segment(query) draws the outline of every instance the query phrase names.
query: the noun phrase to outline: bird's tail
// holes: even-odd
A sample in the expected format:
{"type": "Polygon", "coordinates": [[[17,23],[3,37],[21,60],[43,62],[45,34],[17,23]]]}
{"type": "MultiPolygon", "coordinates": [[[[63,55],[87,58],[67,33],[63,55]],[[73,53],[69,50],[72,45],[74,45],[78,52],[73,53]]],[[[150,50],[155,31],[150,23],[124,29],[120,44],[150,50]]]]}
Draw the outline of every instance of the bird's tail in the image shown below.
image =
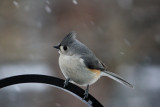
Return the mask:
{"type": "Polygon", "coordinates": [[[103,73],[102,71],[102,76],[106,76],[124,85],[131,88],[134,88],[134,86],[125,80],[121,77],[114,73],[108,71],[104,71],[103,73]]]}

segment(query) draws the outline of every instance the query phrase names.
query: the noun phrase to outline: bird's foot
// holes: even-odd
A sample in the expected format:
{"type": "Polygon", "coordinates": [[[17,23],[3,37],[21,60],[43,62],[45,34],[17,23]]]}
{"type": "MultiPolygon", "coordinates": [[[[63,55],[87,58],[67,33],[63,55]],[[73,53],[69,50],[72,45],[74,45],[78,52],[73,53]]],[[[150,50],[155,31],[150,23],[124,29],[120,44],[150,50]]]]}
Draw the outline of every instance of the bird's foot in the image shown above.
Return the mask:
{"type": "Polygon", "coordinates": [[[67,85],[68,87],[68,85],[70,78],[67,78],[64,83],[64,87],[63,85],[64,89],[67,85]]]}
{"type": "Polygon", "coordinates": [[[84,100],[88,98],[88,96],[89,92],[88,94],[89,89],[89,85],[87,85],[87,87],[85,91],[83,99],[84,99],[84,100]]]}

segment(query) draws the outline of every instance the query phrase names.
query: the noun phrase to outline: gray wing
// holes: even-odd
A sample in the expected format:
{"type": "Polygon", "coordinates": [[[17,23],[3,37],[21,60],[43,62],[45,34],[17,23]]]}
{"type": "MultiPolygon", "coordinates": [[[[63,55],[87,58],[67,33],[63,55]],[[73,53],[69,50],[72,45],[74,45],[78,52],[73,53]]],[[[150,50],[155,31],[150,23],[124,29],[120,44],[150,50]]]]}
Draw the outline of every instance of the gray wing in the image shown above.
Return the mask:
{"type": "Polygon", "coordinates": [[[81,59],[82,58],[83,59],[86,66],[87,67],[90,69],[95,69],[103,71],[107,70],[106,69],[105,65],[102,63],[101,62],[90,49],[79,41],[77,40],[76,44],[74,45],[72,46],[74,46],[76,50],[75,51],[76,54],[77,52],[81,59]],[[78,47],[77,45],[78,43],[78,47]]]}
{"type": "Polygon", "coordinates": [[[85,55],[82,57],[81,57],[84,61],[85,65],[90,69],[95,69],[99,70],[104,71],[106,70],[106,66],[94,55],[89,55],[91,56],[85,55]]]}

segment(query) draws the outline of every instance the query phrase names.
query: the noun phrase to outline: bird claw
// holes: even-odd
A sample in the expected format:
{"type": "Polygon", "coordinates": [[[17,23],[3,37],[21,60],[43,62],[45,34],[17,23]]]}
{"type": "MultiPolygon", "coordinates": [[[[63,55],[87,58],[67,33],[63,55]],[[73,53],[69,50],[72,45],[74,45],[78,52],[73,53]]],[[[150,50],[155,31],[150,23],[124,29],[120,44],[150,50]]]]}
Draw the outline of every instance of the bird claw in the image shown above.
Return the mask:
{"type": "Polygon", "coordinates": [[[85,90],[84,97],[83,98],[84,100],[88,98],[88,90],[85,90]]]}
{"type": "Polygon", "coordinates": [[[89,85],[87,85],[87,87],[84,93],[84,97],[83,98],[84,100],[88,98],[88,96],[89,92],[88,94],[89,89],[89,85]]]}
{"type": "Polygon", "coordinates": [[[64,87],[63,85],[64,89],[67,85],[68,87],[68,85],[70,78],[67,78],[64,83],[64,87]]]}

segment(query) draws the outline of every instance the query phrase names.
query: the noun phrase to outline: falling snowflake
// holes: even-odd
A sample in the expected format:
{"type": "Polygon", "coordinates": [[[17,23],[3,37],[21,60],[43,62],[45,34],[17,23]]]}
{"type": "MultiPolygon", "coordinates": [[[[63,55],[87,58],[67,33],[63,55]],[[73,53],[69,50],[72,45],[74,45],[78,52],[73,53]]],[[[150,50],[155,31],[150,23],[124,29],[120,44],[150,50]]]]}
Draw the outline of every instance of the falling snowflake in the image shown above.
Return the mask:
{"type": "Polygon", "coordinates": [[[75,5],[79,4],[78,3],[77,0],[72,0],[75,5]]]}
{"type": "Polygon", "coordinates": [[[47,13],[51,13],[52,11],[50,7],[49,6],[45,6],[45,9],[47,13]]]}
{"type": "Polygon", "coordinates": [[[121,56],[122,55],[126,54],[124,52],[120,52],[121,56]]]}
{"type": "Polygon", "coordinates": [[[128,39],[124,38],[123,40],[124,42],[127,46],[131,46],[131,44],[128,39]]]}
{"type": "Polygon", "coordinates": [[[14,4],[16,8],[19,8],[19,3],[17,1],[13,1],[13,5],[14,4]]]}

